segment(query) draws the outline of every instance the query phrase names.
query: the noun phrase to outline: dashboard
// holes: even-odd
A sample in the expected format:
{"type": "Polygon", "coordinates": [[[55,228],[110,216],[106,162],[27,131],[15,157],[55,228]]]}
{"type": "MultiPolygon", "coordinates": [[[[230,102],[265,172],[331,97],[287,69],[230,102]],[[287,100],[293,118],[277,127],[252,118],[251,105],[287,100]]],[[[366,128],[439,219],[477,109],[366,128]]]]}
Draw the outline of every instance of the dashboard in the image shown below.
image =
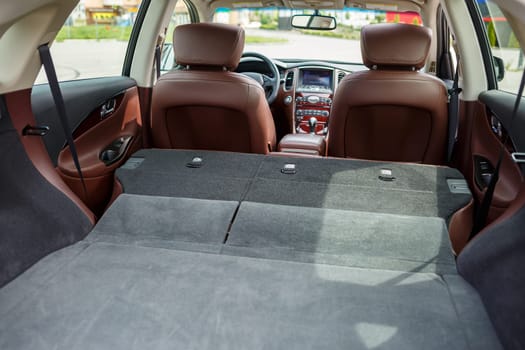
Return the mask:
{"type": "Polygon", "coordinates": [[[295,87],[295,133],[309,133],[314,132],[321,135],[326,135],[328,130],[328,125],[333,96],[335,89],[334,83],[335,79],[334,75],[335,71],[331,68],[309,67],[301,67],[297,70],[298,78],[295,87]]]}
{"type": "MultiPolygon", "coordinates": [[[[285,119],[287,123],[284,133],[314,133],[318,135],[327,135],[332,103],[337,86],[344,76],[355,71],[366,69],[363,65],[321,61],[281,60],[273,59],[279,71],[281,82],[277,99],[271,107],[274,114],[274,119],[285,119]]],[[[271,75],[268,69],[262,62],[255,59],[241,61],[237,72],[256,72],[262,74],[271,75]]]]}

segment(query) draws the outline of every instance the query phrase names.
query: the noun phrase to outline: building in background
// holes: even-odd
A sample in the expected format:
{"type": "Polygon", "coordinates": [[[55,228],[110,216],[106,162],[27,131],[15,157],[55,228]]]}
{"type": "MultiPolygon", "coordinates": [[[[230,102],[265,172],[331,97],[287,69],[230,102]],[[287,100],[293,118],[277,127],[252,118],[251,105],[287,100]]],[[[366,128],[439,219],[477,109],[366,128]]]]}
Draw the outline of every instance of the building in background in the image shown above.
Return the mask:
{"type": "Polygon", "coordinates": [[[79,2],[79,6],[84,6],[86,20],[86,24],[106,24],[133,25],[139,7],[142,0],[84,0],[79,2]]]}
{"type": "Polygon", "coordinates": [[[389,23],[401,23],[418,25],[422,25],[422,20],[419,14],[414,12],[387,12],[386,15],[386,22],[389,23]]]}

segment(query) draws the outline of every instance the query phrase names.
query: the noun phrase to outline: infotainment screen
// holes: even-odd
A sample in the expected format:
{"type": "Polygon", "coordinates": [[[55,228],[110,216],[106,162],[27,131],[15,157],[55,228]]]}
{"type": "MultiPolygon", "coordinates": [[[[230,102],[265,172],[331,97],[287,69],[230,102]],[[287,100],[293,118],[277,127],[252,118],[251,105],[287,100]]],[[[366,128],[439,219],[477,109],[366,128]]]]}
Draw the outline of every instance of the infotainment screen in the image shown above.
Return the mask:
{"type": "Polygon", "coordinates": [[[313,85],[316,86],[320,86],[328,88],[331,88],[332,82],[332,71],[318,70],[302,70],[302,85],[305,86],[313,85]]]}

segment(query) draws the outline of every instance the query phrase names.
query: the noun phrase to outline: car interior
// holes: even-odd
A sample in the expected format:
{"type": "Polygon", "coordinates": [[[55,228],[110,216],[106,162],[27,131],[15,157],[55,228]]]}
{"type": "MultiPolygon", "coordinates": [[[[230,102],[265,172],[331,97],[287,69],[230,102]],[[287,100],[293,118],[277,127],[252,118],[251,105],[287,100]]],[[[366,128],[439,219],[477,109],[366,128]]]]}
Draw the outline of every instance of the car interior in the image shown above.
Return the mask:
{"type": "MultiPolygon", "coordinates": [[[[21,0],[0,5],[0,349],[525,349],[525,185],[525,112],[524,89],[525,4],[518,0],[348,0],[344,1],[290,0],[142,0],[135,4],[70,0],[21,0]],[[133,21],[128,39],[111,41],[100,36],[114,27],[96,21],[123,19],[126,7],[133,21]],[[74,20],[88,21],[95,17],[96,40],[72,37],[74,20]],[[61,54],[89,67],[87,71],[66,69],[61,54]],[[351,46],[361,60],[345,56],[351,46]],[[123,61],[105,64],[117,56],[117,46],[123,61]]],[[[124,25],[112,34],[123,36],[124,25]]]]}

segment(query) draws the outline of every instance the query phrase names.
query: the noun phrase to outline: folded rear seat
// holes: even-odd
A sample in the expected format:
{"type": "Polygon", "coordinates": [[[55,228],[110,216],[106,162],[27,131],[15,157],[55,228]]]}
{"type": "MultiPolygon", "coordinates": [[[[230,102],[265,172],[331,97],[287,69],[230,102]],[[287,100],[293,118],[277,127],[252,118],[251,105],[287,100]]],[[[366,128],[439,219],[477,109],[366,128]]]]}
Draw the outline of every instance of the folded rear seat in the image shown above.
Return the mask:
{"type": "Polygon", "coordinates": [[[221,152],[181,150],[150,150],[138,151],[123,167],[117,170],[117,177],[122,184],[125,193],[132,194],[228,200],[244,200],[263,203],[334,209],[342,209],[428,217],[439,217],[448,220],[453,213],[468,203],[471,197],[463,177],[459,171],[446,167],[411,164],[323,158],[292,158],[221,152]],[[283,174],[282,169],[287,164],[294,164],[294,174],[283,174]],[[197,167],[190,164],[195,157],[203,160],[197,167]],[[391,171],[391,182],[383,175],[383,170],[391,171]],[[467,191],[453,190],[459,184],[467,191]]]}
{"type": "MultiPolygon", "coordinates": [[[[312,159],[277,157],[208,151],[142,150],[116,173],[127,195],[162,196],[237,201],[239,206],[231,226],[224,230],[224,242],[221,252],[225,254],[358,267],[427,272],[456,273],[455,262],[449,243],[446,221],[458,209],[467,204],[471,197],[469,192],[451,190],[449,183],[464,183],[462,176],[457,170],[444,167],[338,159],[312,159]],[[291,165],[293,171],[285,171],[285,167],[291,165]],[[199,159],[199,164],[192,164],[194,159],[199,159]]],[[[189,249],[208,250],[197,245],[185,245],[189,249]]],[[[151,214],[146,207],[141,213],[145,220],[151,214]]]]}

